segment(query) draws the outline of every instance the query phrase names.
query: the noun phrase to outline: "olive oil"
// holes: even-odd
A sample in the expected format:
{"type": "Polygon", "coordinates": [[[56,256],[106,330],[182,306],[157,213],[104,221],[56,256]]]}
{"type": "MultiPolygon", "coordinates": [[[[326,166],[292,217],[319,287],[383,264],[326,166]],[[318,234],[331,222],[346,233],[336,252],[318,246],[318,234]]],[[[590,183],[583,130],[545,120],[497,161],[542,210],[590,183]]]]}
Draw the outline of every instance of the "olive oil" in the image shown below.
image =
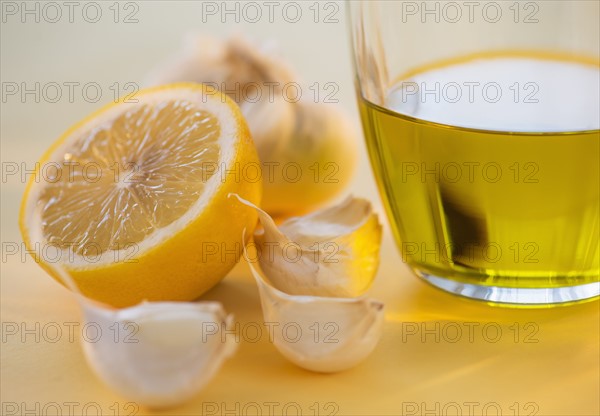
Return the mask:
{"type": "Polygon", "coordinates": [[[359,105],[372,166],[403,258],[418,274],[437,276],[461,283],[510,288],[552,288],[583,285],[599,281],[599,144],[600,140],[599,65],[591,60],[569,60],[522,56],[499,55],[478,57],[437,65],[401,76],[385,94],[385,102],[373,103],[359,96],[359,105]]]}

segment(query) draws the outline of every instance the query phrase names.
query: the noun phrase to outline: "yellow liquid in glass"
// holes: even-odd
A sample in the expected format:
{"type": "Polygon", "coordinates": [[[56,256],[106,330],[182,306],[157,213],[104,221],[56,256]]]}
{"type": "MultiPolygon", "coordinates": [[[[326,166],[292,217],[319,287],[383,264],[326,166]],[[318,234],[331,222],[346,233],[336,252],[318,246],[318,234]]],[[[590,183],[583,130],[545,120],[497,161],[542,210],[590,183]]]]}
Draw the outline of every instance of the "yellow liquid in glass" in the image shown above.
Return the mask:
{"type": "Polygon", "coordinates": [[[475,285],[517,288],[553,288],[597,282],[599,274],[599,145],[600,139],[599,66],[588,62],[529,58],[521,56],[487,56],[435,67],[403,77],[387,94],[385,103],[377,106],[360,96],[359,104],[372,166],[403,258],[415,271],[475,285]]]}

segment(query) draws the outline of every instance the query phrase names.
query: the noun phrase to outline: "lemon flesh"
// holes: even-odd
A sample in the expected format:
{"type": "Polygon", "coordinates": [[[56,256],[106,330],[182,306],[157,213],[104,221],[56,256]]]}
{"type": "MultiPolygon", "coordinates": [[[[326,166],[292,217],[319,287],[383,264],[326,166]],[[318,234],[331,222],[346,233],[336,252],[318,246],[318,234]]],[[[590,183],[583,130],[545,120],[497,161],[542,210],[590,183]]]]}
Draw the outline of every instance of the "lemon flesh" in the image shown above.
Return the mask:
{"type": "Polygon", "coordinates": [[[219,122],[209,112],[196,110],[191,103],[182,101],[169,101],[159,106],[143,105],[119,115],[111,125],[98,128],[86,133],[74,143],[64,155],[61,173],[70,172],[61,175],[58,181],[44,188],[38,203],[44,204],[41,213],[43,232],[46,241],[65,247],[69,244],[79,255],[91,250],[96,254],[140,243],[157,230],[166,227],[185,214],[202,193],[206,182],[214,173],[215,169],[202,169],[219,160],[219,146],[217,142],[220,132],[219,122]]]}

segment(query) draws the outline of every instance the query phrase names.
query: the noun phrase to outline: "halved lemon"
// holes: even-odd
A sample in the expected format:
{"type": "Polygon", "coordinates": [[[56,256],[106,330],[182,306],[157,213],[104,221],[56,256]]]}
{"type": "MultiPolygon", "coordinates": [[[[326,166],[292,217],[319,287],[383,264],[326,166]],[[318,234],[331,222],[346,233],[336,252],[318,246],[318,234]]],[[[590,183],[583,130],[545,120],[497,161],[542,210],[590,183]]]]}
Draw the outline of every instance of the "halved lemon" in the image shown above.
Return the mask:
{"type": "Polygon", "coordinates": [[[257,223],[256,211],[236,202],[229,194],[234,192],[258,205],[261,192],[260,164],[246,124],[236,104],[224,95],[209,87],[198,84],[181,83],[143,90],[134,97],[137,102],[124,99],[103,108],[68,130],[41,159],[26,188],[20,212],[20,227],[27,249],[47,271],[60,281],[55,270],[57,263],[70,273],[82,294],[99,301],[117,306],[129,306],[144,300],[191,300],[201,295],[223,278],[241,257],[243,229],[249,236],[257,223]]]}

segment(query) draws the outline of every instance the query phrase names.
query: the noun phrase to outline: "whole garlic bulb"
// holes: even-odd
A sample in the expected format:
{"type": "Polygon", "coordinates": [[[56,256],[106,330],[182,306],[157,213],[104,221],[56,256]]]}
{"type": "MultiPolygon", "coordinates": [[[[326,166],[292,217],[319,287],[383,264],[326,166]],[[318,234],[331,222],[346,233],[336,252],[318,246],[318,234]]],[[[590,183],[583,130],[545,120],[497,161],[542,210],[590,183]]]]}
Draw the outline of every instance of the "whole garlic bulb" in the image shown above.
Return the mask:
{"type": "Polygon", "coordinates": [[[292,137],[296,121],[294,104],[286,100],[282,90],[296,78],[289,66],[281,60],[276,58],[272,52],[273,47],[267,43],[258,48],[240,35],[224,40],[205,35],[189,35],[184,39],[183,47],[169,60],[151,72],[147,78],[146,84],[155,85],[186,81],[191,82],[206,83],[222,91],[238,104],[248,124],[261,161],[267,160],[292,137]]]}
{"type": "Polygon", "coordinates": [[[272,216],[285,217],[306,213],[334,198],[344,189],[352,177],[357,157],[357,130],[347,117],[332,105],[307,102],[306,97],[312,94],[304,90],[304,100],[297,101],[284,92],[290,84],[300,85],[294,73],[284,61],[276,57],[269,45],[256,46],[239,36],[224,40],[217,39],[209,36],[188,36],[183,49],[167,62],[152,72],[147,81],[151,85],[183,81],[208,83],[220,89],[238,103],[251,131],[263,169],[263,198],[262,207],[272,216]]]}

